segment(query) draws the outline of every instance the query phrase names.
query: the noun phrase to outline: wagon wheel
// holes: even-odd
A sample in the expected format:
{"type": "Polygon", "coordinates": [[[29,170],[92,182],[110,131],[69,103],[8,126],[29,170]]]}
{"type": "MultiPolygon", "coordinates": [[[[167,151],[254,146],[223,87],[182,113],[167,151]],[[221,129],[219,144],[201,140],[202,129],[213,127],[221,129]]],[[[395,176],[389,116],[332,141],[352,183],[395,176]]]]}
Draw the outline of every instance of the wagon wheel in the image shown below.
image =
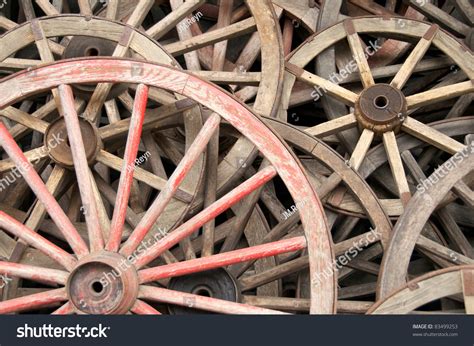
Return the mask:
{"type": "Polygon", "coordinates": [[[472,225],[463,227],[458,225],[454,219],[457,209],[449,209],[451,203],[456,205],[457,200],[463,201],[457,206],[466,208],[467,220],[472,219],[472,212],[474,205],[472,187],[472,173],[474,165],[474,155],[472,138],[467,140],[470,145],[447,161],[427,179],[411,155],[404,152],[405,161],[412,176],[419,182],[418,191],[409,202],[405,212],[399,219],[394,228],[392,237],[382,262],[382,270],[378,284],[378,295],[381,299],[385,299],[397,289],[403,286],[407,277],[411,258],[415,248],[417,252],[421,249],[440,257],[436,264],[444,267],[463,264],[474,264],[474,252],[471,239],[468,232],[463,232],[463,228],[472,229],[472,225]],[[418,237],[421,233],[434,218],[438,219],[449,240],[448,244],[439,244],[433,241],[427,242],[418,237]]]}
{"type": "MultiPolygon", "coordinates": [[[[318,21],[318,30],[320,31],[329,27],[344,19],[341,10],[344,4],[349,15],[365,15],[369,14],[384,15],[393,15],[390,11],[393,6],[393,1],[387,1],[385,7],[370,1],[355,1],[345,2],[338,0],[334,1],[322,1],[321,9],[318,21]],[[358,10],[367,11],[368,13],[358,13],[358,10]]],[[[350,50],[346,43],[343,41],[319,54],[316,59],[315,69],[318,75],[326,79],[338,73],[338,67],[343,66],[352,59],[350,50]]],[[[410,48],[410,44],[402,41],[391,39],[384,40],[383,37],[380,41],[382,46],[373,55],[368,58],[368,64],[372,69],[385,70],[397,70],[396,66],[389,66],[397,63],[395,62],[410,48]]],[[[347,114],[347,109],[343,103],[335,99],[323,97],[321,103],[327,117],[331,120],[343,116],[347,114]]],[[[353,150],[358,137],[357,130],[348,130],[336,135],[345,147],[353,150]]],[[[416,11],[412,9],[408,9],[404,14],[407,18],[421,20],[425,18],[416,11]]],[[[313,91],[310,86],[308,91],[304,86],[300,89],[311,96],[313,91]]]]}
{"type": "MultiPolygon", "coordinates": [[[[60,248],[16,220],[5,212],[1,212],[1,227],[39,250],[59,263],[63,269],[37,268],[22,264],[2,262],[1,273],[65,287],[0,302],[0,312],[5,313],[36,309],[68,301],[56,313],[124,313],[130,310],[136,313],[159,313],[144,301],[154,301],[216,312],[231,313],[276,313],[274,311],[237,303],[234,295],[234,302],[204,296],[213,293],[197,291],[186,293],[158,287],[172,277],[201,276],[203,272],[251,260],[307,249],[312,280],[323,265],[328,265],[333,257],[331,244],[322,208],[299,164],[277,136],[245,107],[218,88],[193,76],[166,66],[128,60],[104,59],[81,59],[70,62],[60,62],[6,79],[0,85],[3,107],[44,89],[57,88],[63,112],[82,201],[89,206],[86,218],[89,247],[54,199],[6,128],[1,124],[1,144],[16,165],[27,167],[22,173],[30,186],[44,204],[47,211],[70,245],[74,255],[60,248]],[[127,213],[127,202],[132,177],[137,170],[128,170],[136,155],[141,124],[144,120],[144,112],[149,86],[180,94],[213,111],[176,169],[164,186],[150,209],[140,220],[138,225],[122,244],[123,227],[127,213]],[[129,132],[118,195],[125,196],[116,203],[109,236],[104,237],[102,233],[88,161],[79,127],[81,123],[73,106],[72,84],[107,82],[118,81],[138,85],[131,125],[134,130],[129,132]],[[187,244],[182,248],[188,252],[194,252],[193,246],[185,240],[202,226],[277,175],[282,179],[296,203],[307,205],[299,211],[306,235],[220,254],[156,266],[155,259],[180,242],[187,244]],[[180,184],[219,126],[221,117],[247,137],[270,163],[210,206],[198,212],[194,216],[136,255],[136,261],[130,258],[172,197],[181,191],[180,184]],[[99,280],[114,269],[120,274],[107,285],[99,280]],[[145,78],[132,73],[134,64],[139,64],[145,78]],[[127,258],[132,264],[125,270],[116,267],[127,258]],[[108,293],[119,298],[106,300],[108,293]],[[155,286],[145,284],[155,281],[155,286]]],[[[335,281],[333,275],[311,290],[311,313],[332,313],[335,309],[335,281]]],[[[223,269],[215,276],[233,278],[223,269]]],[[[229,287],[238,293],[238,286],[234,284],[229,287]]]]}
{"type": "MultiPolygon", "coordinates": [[[[376,196],[364,180],[351,168],[346,165],[343,158],[322,141],[292,126],[277,120],[266,118],[266,122],[297,152],[318,195],[325,202],[326,197],[334,190],[334,184],[330,181],[336,177],[348,188],[350,195],[357,199],[357,204],[363,211],[360,218],[345,218],[327,209],[325,210],[329,225],[332,229],[336,256],[335,260],[339,259],[342,264],[337,272],[339,277],[339,291],[338,312],[363,313],[371,303],[366,299],[374,294],[379,267],[377,263],[383,253],[383,246],[387,244],[392,226],[376,196]],[[359,246],[356,257],[350,252],[359,246]],[[365,301],[356,299],[362,297],[365,301]]],[[[298,275],[297,292],[300,304],[295,309],[303,311],[308,308],[309,282],[304,271],[298,275]]],[[[258,296],[252,297],[251,301],[265,307],[282,307],[290,308],[292,301],[284,298],[258,296]]],[[[271,233],[282,232],[292,227],[298,219],[298,212],[292,215],[287,211],[286,219],[281,221],[272,228],[271,233]]],[[[300,268],[304,265],[303,256],[286,263],[279,264],[282,269],[291,265],[297,266],[300,262],[300,268]]],[[[266,198],[261,198],[267,209],[272,210],[272,205],[265,202],[266,198]]],[[[334,268],[323,268],[323,275],[334,268]]]]}
{"type": "Polygon", "coordinates": [[[306,132],[321,137],[326,137],[353,128],[359,128],[356,139],[356,144],[351,143],[354,149],[347,163],[358,170],[372,143],[379,139],[383,141],[401,202],[405,205],[411,196],[395,137],[398,132],[403,131],[439,149],[452,154],[464,149],[464,145],[434,130],[412,116],[413,112],[421,107],[452,99],[470,93],[474,90],[474,86],[470,80],[444,86],[406,96],[403,88],[410,78],[430,46],[435,46],[461,68],[460,79],[472,78],[474,74],[472,53],[452,37],[434,25],[416,21],[403,19],[405,25],[401,28],[397,18],[364,17],[346,20],[319,33],[309,39],[288,57],[287,68],[284,85],[283,110],[289,110],[291,91],[296,79],[323,90],[329,96],[342,102],[348,106],[353,107],[354,111],[346,115],[309,128],[306,132]],[[418,39],[416,46],[390,83],[374,83],[376,78],[369,67],[363,50],[361,38],[362,34],[404,37],[410,37],[418,39]],[[302,69],[314,58],[337,42],[346,38],[354,57],[352,62],[359,74],[363,90],[358,93],[302,69]]]}
{"type": "MultiPolygon", "coordinates": [[[[104,14],[110,18],[124,18],[130,26],[138,26],[143,25],[148,36],[163,43],[164,49],[175,57],[189,70],[202,77],[219,84],[225,85],[240,99],[252,105],[254,110],[261,115],[273,116],[279,103],[283,70],[283,57],[281,53],[281,36],[277,27],[275,14],[269,1],[249,0],[244,3],[230,0],[221,1],[221,6],[217,7],[211,2],[196,0],[184,2],[177,0],[170,1],[171,11],[157,22],[147,26],[146,19],[154,8],[154,1],[148,0],[138,1],[109,1],[104,14]],[[211,21],[207,31],[199,25],[207,20],[209,12],[217,14],[217,23],[211,21]],[[228,41],[230,46],[238,46],[241,50],[226,56],[228,41]],[[214,48],[219,50],[219,54],[213,55],[214,48]],[[202,19],[203,12],[207,17],[202,19]],[[260,41],[266,44],[261,46],[260,41]]],[[[219,179],[215,188],[211,182],[207,182],[207,200],[214,200],[214,195],[225,192],[245,171],[242,166],[248,164],[255,158],[256,149],[243,139],[233,146],[217,168],[219,179]]],[[[43,12],[49,15],[57,14],[58,10],[46,1],[35,1],[43,12]]],[[[88,19],[94,10],[88,1],[78,2],[81,13],[88,19]]],[[[216,171],[215,159],[209,163],[211,171],[216,171]]],[[[31,16],[35,15],[33,8],[31,16]]]]}
{"type": "Polygon", "coordinates": [[[474,314],[474,266],[470,265],[463,265],[440,270],[429,273],[411,281],[385,299],[379,301],[370,308],[368,314],[397,314],[426,313],[427,311],[417,310],[424,305],[435,302],[441,298],[451,297],[464,305],[453,311],[428,311],[430,313],[461,313],[474,314]]]}
{"type": "MultiPolygon", "coordinates": [[[[42,63],[54,61],[56,51],[61,49],[61,58],[88,55],[90,51],[95,50],[100,54],[107,54],[121,56],[130,54],[139,55],[141,59],[177,66],[177,62],[155,42],[137,29],[117,22],[101,18],[87,18],[75,15],[61,15],[38,19],[18,25],[0,37],[0,45],[5,48],[2,52],[0,58],[4,63],[10,61],[9,57],[29,46],[37,47],[42,63]],[[65,48],[56,43],[47,44],[48,40],[55,39],[68,36],[73,44],[65,48]],[[97,37],[97,33],[108,38],[97,37]]],[[[120,170],[120,158],[114,154],[123,155],[121,146],[111,149],[108,154],[100,152],[102,142],[108,145],[122,143],[126,137],[126,130],[118,128],[127,121],[128,113],[132,111],[132,100],[126,84],[103,84],[96,87],[89,86],[74,87],[75,92],[82,96],[77,98],[77,108],[82,110],[84,119],[99,126],[102,132],[101,140],[95,143],[88,143],[90,154],[99,151],[98,163],[102,166],[101,175],[106,183],[115,172],[120,170]],[[102,112],[107,121],[101,118],[102,112]]],[[[4,109],[0,112],[0,116],[11,121],[10,133],[18,141],[25,138],[22,142],[29,147],[25,140],[31,138],[26,136],[33,131],[33,139],[36,135],[53,137],[64,130],[64,120],[58,120],[53,128],[46,127],[44,121],[53,121],[57,116],[57,90],[52,90],[53,99],[40,98],[33,111],[31,100],[4,109]],[[28,114],[30,108],[32,113],[28,114]]],[[[190,146],[203,122],[199,109],[180,101],[174,94],[152,91],[150,97],[155,103],[155,110],[149,110],[147,120],[149,128],[155,126],[160,116],[170,117],[184,112],[185,116],[178,122],[183,125],[185,139],[179,140],[183,145],[190,146]]],[[[159,222],[166,224],[178,224],[189,210],[190,204],[197,194],[203,177],[204,157],[201,157],[189,175],[195,178],[187,180],[182,184],[188,195],[180,200],[174,199],[159,222]]],[[[131,205],[134,213],[138,214],[144,211],[147,205],[146,197],[160,186],[160,179],[166,176],[161,160],[155,155],[150,162],[154,173],[151,178],[145,173],[133,183],[131,205]]],[[[49,179],[54,192],[58,193],[69,178],[65,169],[55,165],[72,166],[71,157],[65,157],[60,149],[53,158],[53,173],[49,179]]],[[[10,207],[16,207],[27,198],[27,184],[23,181],[19,181],[3,191],[0,200],[10,207]]],[[[31,214],[25,221],[30,228],[37,229],[43,221],[45,210],[41,204],[37,204],[31,214]]],[[[159,145],[151,135],[145,135],[143,139],[145,153],[160,150],[159,145]]],[[[20,242],[12,253],[11,261],[21,261],[25,248],[20,242]]],[[[0,172],[5,176],[11,175],[12,164],[2,161],[0,172]]],[[[33,143],[31,153],[40,152],[43,148],[40,143],[33,143]]],[[[71,199],[71,214],[80,207],[75,199],[71,199]]],[[[96,128],[84,124],[84,131],[94,132],[96,128]]],[[[141,74],[140,67],[136,64],[132,73],[141,74]]],[[[9,285],[10,296],[15,294],[14,285],[9,285]]],[[[41,172],[47,168],[47,163],[42,162],[41,172]]]]}

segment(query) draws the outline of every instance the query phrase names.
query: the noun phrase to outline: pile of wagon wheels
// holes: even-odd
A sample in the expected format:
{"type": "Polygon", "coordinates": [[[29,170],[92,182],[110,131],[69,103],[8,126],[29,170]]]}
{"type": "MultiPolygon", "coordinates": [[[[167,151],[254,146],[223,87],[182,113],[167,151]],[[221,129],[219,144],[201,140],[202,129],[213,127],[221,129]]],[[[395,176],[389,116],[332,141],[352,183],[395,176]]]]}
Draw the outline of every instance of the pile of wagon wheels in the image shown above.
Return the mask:
{"type": "Polygon", "coordinates": [[[474,313],[474,28],[474,8],[469,0],[378,1],[364,0],[120,0],[22,0],[3,4],[0,13],[0,313],[79,314],[295,314],[395,314],[474,313]]]}

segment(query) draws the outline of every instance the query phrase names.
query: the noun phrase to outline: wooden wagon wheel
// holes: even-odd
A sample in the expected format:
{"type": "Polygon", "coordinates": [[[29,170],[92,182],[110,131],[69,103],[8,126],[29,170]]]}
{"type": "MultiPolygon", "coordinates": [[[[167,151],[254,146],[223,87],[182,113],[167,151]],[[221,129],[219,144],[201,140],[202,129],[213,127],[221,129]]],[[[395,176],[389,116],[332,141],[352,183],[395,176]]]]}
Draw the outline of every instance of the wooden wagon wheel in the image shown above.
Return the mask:
{"type": "MultiPolygon", "coordinates": [[[[308,249],[312,280],[323,266],[329,264],[333,258],[331,242],[322,208],[300,165],[279,138],[244,106],[216,87],[191,75],[165,66],[129,60],[103,59],[81,59],[69,62],[61,62],[19,74],[3,81],[0,86],[2,108],[39,91],[57,87],[83,203],[90,205],[86,217],[89,247],[69,220],[5,127],[0,124],[2,146],[17,166],[26,167],[22,172],[31,189],[36,193],[70,245],[74,255],[58,247],[2,211],[0,215],[1,227],[39,250],[60,264],[63,270],[55,270],[1,261],[1,272],[31,280],[67,286],[40,293],[0,302],[1,313],[36,309],[56,303],[69,301],[55,313],[124,313],[130,310],[136,313],[159,313],[142,300],[155,301],[223,313],[274,313],[274,311],[207,297],[205,293],[189,294],[143,284],[173,277],[215,269],[250,260],[308,249]],[[134,162],[149,86],[181,94],[213,111],[173,174],[163,187],[155,202],[123,244],[121,240],[127,209],[127,199],[134,170],[126,170],[134,162]],[[178,243],[183,242],[198,229],[250,193],[276,176],[280,177],[297,203],[307,205],[299,211],[305,231],[305,235],[263,245],[195,259],[148,268],[143,268],[178,243]],[[138,84],[131,124],[132,129],[129,133],[118,194],[125,197],[117,200],[109,236],[104,236],[100,223],[93,183],[90,177],[89,163],[80,131],[80,121],[74,108],[71,84],[94,83],[108,83],[118,82],[138,84]],[[136,255],[136,261],[126,269],[119,270],[117,266],[132,255],[172,197],[179,191],[180,184],[219,126],[221,117],[247,137],[271,164],[263,168],[249,179],[197,214],[136,255]],[[114,270],[119,274],[108,286],[100,282],[101,278],[114,270]],[[97,297],[112,294],[118,299],[109,299],[105,305],[97,303],[97,297]],[[133,73],[133,65],[139,63],[144,75],[138,76],[133,73]]],[[[335,309],[335,281],[332,275],[316,287],[311,288],[311,313],[332,313],[335,309]]],[[[188,242],[185,251],[195,251],[188,242]]]]}
{"type": "MultiPolygon", "coordinates": [[[[474,314],[474,266],[470,265],[463,265],[440,270],[429,273],[411,281],[401,288],[385,299],[379,301],[370,308],[367,314],[399,314],[422,313],[426,311],[416,310],[426,304],[431,303],[445,297],[454,296],[456,300],[463,302],[465,307],[451,312],[454,313],[461,313],[474,314]]],[[[429,311],[429,313],[441,313],[445,314],[450,312],[442,311],[429,311]]]]}
{"type": "MultiPolygon", "coordinates": [[[[89,51],[95,49],[100,54],[123,56],[128,54],[137,55],[142,59],[178,66],[177,62],[153,40],[138,30],[130,26],[102,18],[88,18],[76,15],[62,15],[42,18],[16,26],[0,37],[0,46],[4,47],[1,52],[0,60],[8,65],[12,55],[31,45],[35,46],[41,58],[36,64],[54,61],[56,49],[61,50],[61,58],[87,55],[89,51]],[[50,40],[68,36],[74,45],[65,48],[50,40]]],[[[132,112],[133,101],[126,84],[102,83],[96,87],[88,86],[74,87],[77,94],[82,96],[77,98],[76,106],[82,113],[85,122],[100,125],[101,140],[95,143],[89,143],[91,153],[101,149],[102,142],[109,146],[111,142],[124,144],[126,137],[126,128],[120,128],[126,121],[127,113],[132,112]],[[104,121],[100,118],[103,111],[108,120],[104,121]]],[[[0,110],[0,116],[11,121],[10,133],[18,142],[30,133],[52,137],[64,130],[64,120],[58,120],[54,128],[44,127],[44,120],[51,121],[57,117],[57,90],[52,90],[53,99],[41,99],[30,117],[31,100],[0,110]],[[23,107],[25,103],[30,106],[23,107]]],[[[154,109],[147,112],[147,127],[155,127],[163,116],[179,116],[179,124],[183,125],[185,139],[179,139],[183,146],[189,146],[194,140],[203,122],[200,110],[179,100],[174,94],[152,91],[149,96],[155,102],[154,109]],[[155,107],[162,104],[162,108],[155,107]]],[[[163,165],[156,152],[164,149],[169,159],[169,150],[163,148],[168,142],[157,142],[152,134],[147,134],[143,139],[145,153],[154,152],[156,156],[150,160],[154,174],[145,173],[133,182],[131,205],[134,213],[139,214],[144,211],[147,197],[160,186],[160,179],[166,176],[163,165]]],[[[204,155],[195,164],[189,178],[183,184],[183,189],[187,191],[188,196],[179,200],[173,199],[158,224],[178,224],[189,210],[190,204],[197,194],[204,174],[204,155]]],[[[63,166],[70,167],[72,163],[71,158],[61,152],[60,146],[53,157],[53,174],[49,178],[53,192],[57,194],[66,192],[62,186],[69,178],[63,166]]],[[[107,153],[99,151],[98,162],[104,168],[100,171],[105,185],[114,171],[120,171],[121,159],[115,155],[115,151],[121,156],[120,144],[107,153]]],[[[15,208],[27,197],[27,184],[21,181],[2,190],[0,198],[5,205],[15,208]]],[[[44,209],[40,203],[34,206],[31,216],[23,215],[28,226],[36,230],[41,224],[44,217],[44,209]]],[[[10,261],[20,261],[25,250],[23,244],[17,244],[11,255],[10,261]]],[[[5,176],[11,174],[12,165],[8,159],[0,163],[0,172],[5,176]]],[[[30,154],[41,152],[44,146],[38,145],[37,149],[33,144],[30,154]]],[[[95,136],[95,128],[85,124],[84,130],[95,136]]],[[[14,285],[9,285],[9,297],[15,294],[14,285]]],[[[77,200],[71,199],[71,212],[81,206],[72,204],[77,200]]],[[[137,64],[132,72],[138,75],[142,74],[137,64]]],[[[41,172],[47,166],[42,162],[41,172]]],[[[15,67],[17,60],[13,57],[15,67]]]]}
{"type": "MultiPolygon", "coordinates": [[[[281,37],[273,8],[270,1],[248,0],[244,3],[231,0],[221,1],[221,6],[217,7],[211,2],[199,0],[186,1],[174,0],[168,3],[172,10],[157,22],[148,27],[145,22],[146,17],[151,13],[155,2],[151,0],[137,1],[109,1],[104,14],[109,18],[125,19],[129,25],[137,27],[143,25],[148,36],[163,43],[164,49],[178,59],[186,69],[191,71],[201,77],[227,87],[239,99],[251,105],[259,115],[272,116],[276,113],[280,99],[284,65],[283,61],[281,37]],[[241,47],[232,61],[226,54],[228,43],[241,47]],[[210,24],[207,31],[199,25],[213,12],[218,21],[210,24]],[[218,50],[219,54],[213,54],[214,49],[218,50]]],[[[216,195],[227,191],[245,172],[245,167],[256,157],[256,149],[243,138],[234,145],[217,167],[219,179],[215,185],[208,178],[206,192],[208,203],[214,199],[216,195]]],[[[58,14],[57,10],[47,1],[35,1],[43,12],[49,15],[58,14]]],[[[80,12],[88,18],[95,10],[88,1],[80,1],[79,6],[80,12]]],[[[212,159],[209,163],[208,171],[215,172],[217,164],[214,144],[212,159]]],[[[35,16],[34,8],[30,7],[30,18],[35,16]]]]}
{"type": "MultiPolygon", "coordinates": [[[[405,161],[409,167],[411,174],[421,182],[418,191],[408,203],[405,213],[397,220],[389,246],[384,254],[382,265],[383,269],[379,277],[378,288],[378,296],[383,300],[405,284],[411,256],[415,248],[424,250],[436,255],[439,259],[438,264],[442,266],[465,264],[474,264],[473,247],[467,236],[454,224],[446,228],[451,245],[442,245],[432,241],[428,242],[422,240],[419,236],[426,226],[429,219],[437,213],[445,212],[444,207],[450,202],[460,198],[469,210],[471,216],[474,205],[472,198],[472,173],[474,166],[474,153],[472,141],[469,141],[470,145],[447,161],[434,172],[430,178],[426,179],[414,160],[409,158],[405,161]],[[460,248],[461,253],[450,248],[451,247],[460,248]]],[[[447,217],[452,217],[452,213],[447,213],[447,217]]]]}
{"type": "Polygon", "coordinates": [[[470,93],[474,90],[471,80],[474,76],[473,58],[472,53],[452,37],[434,25],[423,22],[403,19],[406,26],[401,28],[396,18],[364,17],[346,20],[319,33],[309,39],[288,57],[287,68],[284,85],[283,110],[289,109],[291,91],[296,79],[314,86],[325,93],[349,106],[354,107],[354,111],[344,116],[320,124],[307,129],[308,133],[321,137],[326,137],[359,126],[360,132],[348,163],[358,170],[371,145],[377,139],[382,139],[387,153],[393,176],[397,185],[398,195],[403,204],[407,203],[410,197],[407,181],[398,149],[395,136],[399,131],[403,131],[440,149],[452,154],[464,149],[464,145],[436,131],[410,115],[418,108],[470,93]],[[361,39],[362,34],[404,37],[418,40],[417,45],[389,84],[383,83],[375,83],[373,75],[368,65],[361,39]],[[461,68],[469,80],[406,96],[402,89],[431,45],[435,46],[461,68]],[[363,88],[361,92],[357,93],[302,69],[314,58],[337,42],[347,39],[353,55],[353,64],[360,77],[363,88]]]}

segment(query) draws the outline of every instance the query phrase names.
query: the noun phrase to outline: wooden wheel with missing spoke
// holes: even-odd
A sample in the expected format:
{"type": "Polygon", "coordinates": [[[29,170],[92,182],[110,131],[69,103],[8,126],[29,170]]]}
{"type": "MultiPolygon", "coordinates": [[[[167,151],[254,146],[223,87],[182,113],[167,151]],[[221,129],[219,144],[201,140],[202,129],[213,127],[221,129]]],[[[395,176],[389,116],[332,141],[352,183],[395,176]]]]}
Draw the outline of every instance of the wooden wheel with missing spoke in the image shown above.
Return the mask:
{"type": "MultiPolygon", "coordinates": [[[[0,302],[0,312],[5,313],[39,309],[65,303],[55,313],[140,313],[159,313],[151,304],[157,302],[223,313],[277,313],[247,304],[205,296],[210,292],[195,291],[190,293],[164,288],[172,277],[202,273],[238,263],[307,249],[312,280],[319,269],[333,261],[332,247],[322,207],[300,165],[291,152],[275,134],[247,108],[218,88],[196,77],[165,66],[129,60],[105,59],[82,59],[68,62],[61,62],[7,78],[0,83],[1,107],[6,107],[40,91],[57,88],[82,202],[89,206],[86,218],[88,244],[74,226],[22,152],[5,126],[0,124],[2,146],[15,164],[25,166],[24,178],[40,200],[72,250],[64,250],[4,212],[0,212],[0,227],[18,237],[58,263],[61,269],[54,269],[1,261],[0,272],[38,282],[50,287],[66,286],[0,302]],[[127,219],[127,202],[135,170],[129,169],[137,153],[149,90],[152,87],[179,94],[213,111],[149,209],[122,243],[123,227],[127,219]],[[194,253],[193,246],[186,239],[201,227],[246,196],[279,175],[296,203],[306,205],[299,210],[305,235],[219,254],[184,260],[180,262],[158,265],[154,260],[180,242],[187,253],[194,253]],[[96,199],[95,179],[91,179],[89,161],[81,131],[81,122],[74,107],[74,100],[71,85],[90,83],[110,83],[115,82],[137,84],[133,110],[115,206],[109,232],[104,232],[96,199]],[[255,174],[207,207],[197,206],[196,214],[176,228],[169,229],[165,236],[136,253],[153,224],[179,189],[181,182],[205,149],[210,139],[220,125],[221,118],[225,120],[257,147],[268,163],[255,174]],[[106,285],[102,280],[111,273],[120,273],[106,285]],[[133,66],[138,63],[143,73],[141,77],[133,73],[133,66]],[[128,261],[133,264],[119,271],[120,265],[128,261]]],[[[333,313],[335,309],[335,279],[332,275],[311,289],[311,313],[333,313]]]]}

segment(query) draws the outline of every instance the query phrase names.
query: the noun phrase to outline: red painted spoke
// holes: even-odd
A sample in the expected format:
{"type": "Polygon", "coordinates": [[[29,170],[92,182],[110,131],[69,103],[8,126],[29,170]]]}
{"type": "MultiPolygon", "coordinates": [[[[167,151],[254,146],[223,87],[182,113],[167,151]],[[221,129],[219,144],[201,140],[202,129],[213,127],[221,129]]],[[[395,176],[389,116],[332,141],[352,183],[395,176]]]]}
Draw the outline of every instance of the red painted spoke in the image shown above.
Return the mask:
{"type": "Polygon", "coordinates": [[[68,273],[64,271],[44,268],[35,266],[28,265],[9,262],[0,262],[0,274],[4,275],[26,279],[38,282],[44,282],[56,284],[65,285],[68,277],[68,273]]]}
{"type": "Polygon", "coordinates": [[[148,86],[141,84],[137,88],[133,108],[127,142],[124,155],[124,160],[118,188],[114,212],[111,225],[110,236],[106,249],[114,252],[118,251],[121,241],[130,194],[133,181],[135,162],[137,156],[143,125],[144,118],[148,96],[148,86]]]}
{"type": "Polygon", "coordinates": [[[0,122],[0,144],[18,168],[22,168],[19,170],[33,192],[44,205],[46,210],[61,232],[75,253],[80,257],[89,253],[87,246],[67,216],[48,189],[41,178],[27,159],[15,141],[2,122],[0,122]]]}
{"type": "Polygon", "coordinates": [[[219,126],[220,120],[220,116],[214,113],[207,120],[189,149],[169,179],[164,189],[160,193],[126,242],[123,246],[120,252],[128,257],[139,245],[171,199],[182,182],[192,168],[194,164],[206,147],[210,139],[219,126]]]}
{"type": "Polygon", "coordinates": [[[183,224],[171,233],[158,241],[146,250],[137,256],[136,267],[140,268],[153,260],[167,250],[182,240],[190,235],[196,230],[223,212],[273,178],[277,173],[274,167],[270,166],[263,169],[218,200],[183,224]]]}
{"type": "Polygon", "coordinates": [[[131,309],[131,312],[138,315],[161,315],[161,313],[157,310],[148,304],[143,301],[137,299],[134,305],[131,309]]]}
{"type": "Polygon", "coordinates": [[[18,312],[29,311],[50,306],[54,304],[62,302],[68,299],[66,290],[64,287],[59,289],[51,290],[44,292],[39,293],[4,301],[0,302],[0,314],[6,314],[18,312]]]}
{"type": "Polygon", "coordinates": [[[72,303],[70,302],[68,302],[53,312],[52,315],[70,315],[74,314],[75,310],[75,309],[72,303]]]}
{"type": "Polygon", "coordinates": [[[139,272],[140,282],[145,283],[171,277],[180,276],[227,266],[239,263],[277,255],[284,253],[293,252],[306,248],[306,241],[305,237],[302,236],[293,238],[251,247],[232,251],[207,257],[200,258],[182,262],[174,263],[153,268],[143,270],[139,272]]]}
{"type": "Polygon", "coordinates": [[[96,202],[91,181],[89,165],[88,164],[78,117],[75,107],[75,103],[71,87],[67,85],[60,85],[58,88],[62,111],[66,125],[71,151],[73,158],[76,175],[83,205],[85,209],[85,217],[87,225],[91,252],[98,252],[104,248],[104,242],[101,229],[96,202]]]}
{"type": "Polygon", "coordinates": [[[0,228],[1,228],[24,241],[28,244],[36,248],[51,258],[55,260],[67,269],[70,270],[75,266],[76,262],[75,258],[70,254],[33,231],[5,213],[0,210],[0,228]]]}
{"type": "Polygon", "coordinates": [[[280,311],[267,309],[228,301],[181,292],[156,287],[144,286],[140,286],[139,298],[170,304],[194,308],[211,312],[226,314],[268,315],[279,314],[286,314],[280,311]]]}

